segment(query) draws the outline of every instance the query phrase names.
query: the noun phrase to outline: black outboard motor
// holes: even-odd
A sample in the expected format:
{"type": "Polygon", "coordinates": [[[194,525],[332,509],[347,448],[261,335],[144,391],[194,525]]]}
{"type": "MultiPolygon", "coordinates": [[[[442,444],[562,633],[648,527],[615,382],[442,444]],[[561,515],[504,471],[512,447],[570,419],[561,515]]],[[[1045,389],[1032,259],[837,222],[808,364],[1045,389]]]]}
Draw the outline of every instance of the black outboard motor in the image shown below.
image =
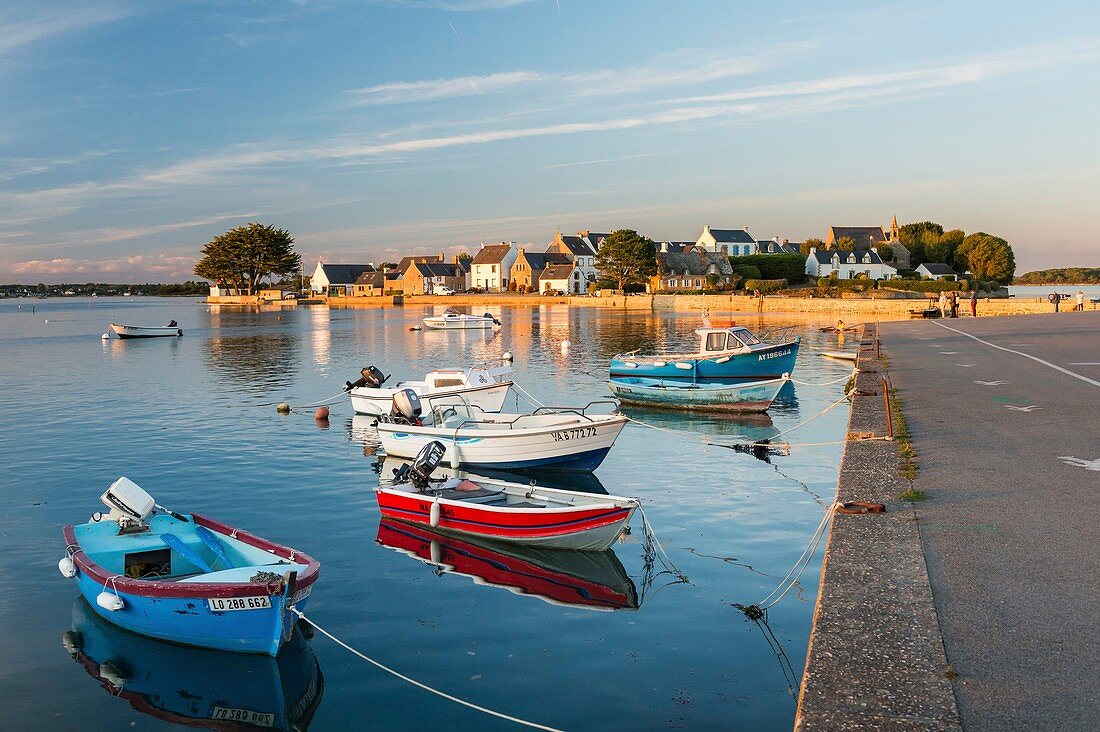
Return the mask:
{"type": "Polygon", "coordinates": [[[432,441],[421,449],[414,460],[408,472],[408,477],[411,483],[419,490],[423,491],[428,487],[431,475],[441,463],[445,453],[445,447],[438,441],[432,441]]]}
{"type": "Polygon", "coordinates": [[[393,395],[389,421],[400,424],[421,425],[422,406],[419,397],[412,389],[403,389],[393,395]]]}
{"type": "Polygon", "coordinates": [[[345,391],[349,391],[354,388],[360,387],[375,388],[379,388],[388,380],[389,376],[384,375],[379,369],[372,365],[361,370],[361,378],[353,382],[349,381],[345,383],[345,391]]]}

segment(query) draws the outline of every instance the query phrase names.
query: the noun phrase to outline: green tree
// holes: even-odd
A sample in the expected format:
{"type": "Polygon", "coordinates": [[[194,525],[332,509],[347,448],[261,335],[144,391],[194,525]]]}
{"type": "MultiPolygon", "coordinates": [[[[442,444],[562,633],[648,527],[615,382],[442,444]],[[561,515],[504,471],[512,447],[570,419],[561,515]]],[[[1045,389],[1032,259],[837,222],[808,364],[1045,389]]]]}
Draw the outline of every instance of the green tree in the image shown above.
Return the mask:
{"type": "Polygon", "coordinates": [[[923,235],[927,232],[931,232],[936,237],[935,241],[938,241],[938,237],[944,233],[943,227],[937,223],[929,221],[910,223],[899,227],[899,238],[902,244],[906,246],[910,252],[912,266],[916,267],[927,260],[926,241],[923,235]]]}
{"type": "Polygon", "coordinates": [[[296,273],[301,265],[301,256],[294,251],[293,240],[288,231],[250,221],[246,226],[237,227],[211,240],[201,250],[202,256],[194,268],[195,274],[209,280],[230,283],[252,295],[260,281],[269,275],[286,275],[296,273]]]}
{"type": "Polygon", "coordinates": [[[1007,283],[1012,281],[1016,266],[1013,252],[1008,242],[1002,238],[982,232],[978,232],[965,237],[955,253],[956,268],[961,272],[969,269],[978,280],[994,280],[1001,283],[1007,283]]]}
{"type": "Polygon", "coordinates": [[[895,254],[893,248],[888,244],[879,244],[875,246],[875,251],[883,262],[893,261],[895,254]]]}
{"type": "Polygon", "coordinates": [[[930,231],[925,234],[928,238],[925,247],[925,261],[952,264],[955,260],[955,253],[965,238],[965,234],[962,230],[954,229],[945,232],[938,236],[933,236],[930,231]]]}
{"type": "Polygon", "coordinates": [[[617,283],[617,289],[623,290],[629,285],[646,283],[649,278],[657,273],[656,246],[652,240],[630,229],[621,229],[613,232],[605,239],[597,254],[595,265],[602,275],[617,283]]]}
{"type": "Polygon", "coordinates": [[[856,241],[851,237],[845,237],[847,236],[838,238],[834,242],[834,246],[833,248],[839,251],[854,251],[856,248],[856,241]]]}
{"type": "Polygon", "coordinates": [[[807,239],[799,245],[799,253],[808,256],[811,248],[815,248],[819,250],[825,250],[825,244],[821,239],[815,238],[807,239]]]}

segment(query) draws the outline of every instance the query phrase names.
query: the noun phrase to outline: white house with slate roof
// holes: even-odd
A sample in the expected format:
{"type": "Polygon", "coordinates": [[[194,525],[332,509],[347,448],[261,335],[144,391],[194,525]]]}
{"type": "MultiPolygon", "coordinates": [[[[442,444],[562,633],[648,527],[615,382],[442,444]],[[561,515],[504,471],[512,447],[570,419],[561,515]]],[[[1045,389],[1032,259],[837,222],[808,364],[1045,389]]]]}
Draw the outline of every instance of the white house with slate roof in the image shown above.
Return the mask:
{"type": "Polygon", "coordinates": [[[757,254],[758,250],[757,240],[745,229],[712,229],[709,225],[705,225],[702,233],[696,242],[696,246],[707,251],[725,254],[729,256],[741,256],[757,254]]]}
{"type": "Polygon", "coordinates": [[[929,277],[933,279],[949,279],[953,280],[957,279],[957,273],[953,268],[946,264],[940,263],[924,263],[916,268],[915,272],[923,277],[929,277]]]}
{"type": "Polygon", "coordinates": [[[372,263],[362,264],[330,264],[319,261],[310,281],[311,288],[314,292],[327,294],[331,296],[350,296],[354,294],[354,284],[364,272],[373,272],[375,268],[372,263]]]}
{"type": "Polygon", "coordinates": [[[862,274],[866,274],[869,279],[889,279],[897,276],[897,271],[893,266],[883,263],[877,252],[872,249],[857,251],[844,251],[812,248],[807,258],[805,273],[814,277],[826,277],[835,273],[838,279],[853,279],[862,274]]]}
{"type": "Polygon", "coordinates": [[[570,286],[563,291],[575,294],[585,294],[588,290],[588,284],[596,281],[598,275],[595,266],[595,260],[599,245],[608,235],[583,232],[575,236],[563,235],[559,228],[554,239],[547,248],[546,252],[564,254],[570,258],[575,268],[571,276],[570,286]]]}
{"type": "Polygon", "coordinates": [[[470,278],[471,286],[490,292],[506,291],[509,285],[511,269],[518,255],[518,249],[515,242],[503,243],[483,246],[471,261],[470,278]]]}

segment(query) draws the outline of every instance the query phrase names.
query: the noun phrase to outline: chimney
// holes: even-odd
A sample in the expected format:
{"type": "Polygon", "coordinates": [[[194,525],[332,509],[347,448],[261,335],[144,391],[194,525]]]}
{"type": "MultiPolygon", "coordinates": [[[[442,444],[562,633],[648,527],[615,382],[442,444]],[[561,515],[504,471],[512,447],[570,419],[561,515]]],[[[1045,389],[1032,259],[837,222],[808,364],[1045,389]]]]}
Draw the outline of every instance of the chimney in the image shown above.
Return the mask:
{"type": "Polygon", "coordinates": [[[454,264],[458,264],[460,259],[460,255],[459,254],[455,254],[454,256],[453,254],[453,262],[454,264]]]}
{"type": "Polygon", "coordinates": [[[445,252],[441,249],[439,252],[438,257],[438,261],[441,262],[445,262],[446,260],[444,253],[445,252]]]}
{"type": "Polygon", "coordinates": [[[525,251],[524,247],[520,246],[518,250],[518,254],[519,256],[523,256],[525,251]]]}

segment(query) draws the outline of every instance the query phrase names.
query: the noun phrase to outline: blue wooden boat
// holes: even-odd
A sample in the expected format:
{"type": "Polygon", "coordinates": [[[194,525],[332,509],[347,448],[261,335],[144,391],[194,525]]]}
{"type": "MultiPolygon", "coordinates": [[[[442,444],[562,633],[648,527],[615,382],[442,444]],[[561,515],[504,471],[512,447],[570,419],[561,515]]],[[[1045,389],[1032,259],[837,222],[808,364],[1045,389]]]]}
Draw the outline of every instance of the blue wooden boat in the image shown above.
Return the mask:
{"type": "Polygon", "coordinates": [[[288,606],[303,607],[318,576],[319,564],[312,557],[198,514],[182,515],[162,509],[143,489],[122,476],[100,498],[111,512],[94,515],[88,523],[63,528],[67,554],[57,565],[64,576],[75,578],[81,591],[93,609],[110,622],[137,633],[180,644],[228,651],[274,655],[293,633],[296,617],[288,606]]]}
{"type": "Polygon", "coordinates": [[[640,377],[694,381],[707,380],[755,380],[776,379],[793,371],[801,339],[797,336],[777,343],[766,343],[744,327],[700,327],[695,332],[699,337],[699,349],[697,353],[639,355],[636,351],[618,355],[611,360],[610,373],[612,379],[624,377],[640,377]]]}
{"type": "Polygon", "coordinates": [[[180,646],[128,632],[101,618],[82,597],[73,606],[71,629],[63,634],[63,644],[75,661],[111,695],[127,702],[134,710],[166,722],[186,726],[225,730],[307,730],[324,694],[324,677],[304,632],[296,631],[275,658],[180,646]]]}
{"type": "Polygon", "coordinates": [[[643,377],[621,377],[608,380],[608,387],[621,402],[656,407],[695,410],[708,410],[742,412],[765,412],[788,381],[790,376],[785,375],[778,379],[735,383],[693,382],[671,379],[658,379],[643,377]]]}

